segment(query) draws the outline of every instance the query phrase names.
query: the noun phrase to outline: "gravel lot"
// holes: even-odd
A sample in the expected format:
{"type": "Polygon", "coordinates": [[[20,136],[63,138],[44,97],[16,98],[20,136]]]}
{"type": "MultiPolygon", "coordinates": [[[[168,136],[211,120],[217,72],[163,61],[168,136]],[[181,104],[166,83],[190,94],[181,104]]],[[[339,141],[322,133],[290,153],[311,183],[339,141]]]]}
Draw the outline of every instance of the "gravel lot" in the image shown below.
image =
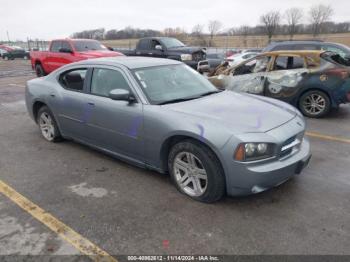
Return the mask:
{"type": "MultiPolygon", "coordinates": [[[[84,146],[68,141],[56,144],[47,143],[41,138],[37,127],[27,114],[24,102],[24,87],[27,80],[35,77],[31,72],[29,62],[20,60],[8,61],[0,60],[0,179],[39,206],[110,254],[114,255],[149,254],[236,254],[242,255],[267,254],[318,254],[350,255],[350,143],[327,140],[311,137],[313,157],[309,167],[300,175],[280,187],[258,195],[242,198],[227,198],[220,202],[210,205],[195,202],[177,192],[167,176],[134,167],[84,146]]],[[[0,193],[0,254],[80,254],[77,250],[0,193]]],[[[325,135],[350,139],[350,106],[345,105],[326,119],[308,121],[308,131],[315,132],[325,135]]]]}

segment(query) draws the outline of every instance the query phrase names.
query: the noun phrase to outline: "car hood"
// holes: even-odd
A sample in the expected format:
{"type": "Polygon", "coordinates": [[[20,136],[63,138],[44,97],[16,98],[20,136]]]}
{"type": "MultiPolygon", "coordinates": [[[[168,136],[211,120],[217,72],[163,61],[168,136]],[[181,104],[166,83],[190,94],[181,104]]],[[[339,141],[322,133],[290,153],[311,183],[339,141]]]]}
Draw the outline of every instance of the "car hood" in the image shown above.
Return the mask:
{"type": "Polygon", "coordinates": [[[297,110],[293,107],[283,102],[268,98],[241,93],[237,93],[230,91],[223,91],[223,92],[198,99],[174,104],[166,105],[167,109],[185,115],[194,117],[195,121],[210,122],[209,124],[215,124],[218,128],[225,127],[229,129],[234,133],[247,133],[266,132],[285,124],[297,116],[297,110]]]}
{"type": "Polygon", "coordinates": [[[168,48],[168,51],[176,52],[180,52],[184,54],[191,54],[202,51],[203,52],[205,53],[204,49],[199,47],[190,47],[186,46],[184,47],[180,47],[168,48]]]}
{"type": "Polygon", "coordinates": [[[88,58],[93,58],[110,57],[122,56],[124,55],[118,52],[108,51],[103,51],[99,50],[99,51],[90,50],[90,51],[79,52],[80,55],[85,57],[88,58]]]}

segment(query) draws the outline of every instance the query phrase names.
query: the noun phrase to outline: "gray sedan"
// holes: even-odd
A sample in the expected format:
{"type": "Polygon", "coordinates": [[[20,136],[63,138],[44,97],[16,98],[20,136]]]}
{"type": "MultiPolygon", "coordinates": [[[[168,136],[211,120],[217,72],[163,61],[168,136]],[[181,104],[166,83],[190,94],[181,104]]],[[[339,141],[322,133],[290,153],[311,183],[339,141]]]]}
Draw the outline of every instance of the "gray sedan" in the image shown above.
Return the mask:
{"type": "Polygon", "coordinates": [[[305,122],[298,110],[288,104],[272,99],[250,95],[218,90],[197,72],[177,61],[162,59],[124,57],[96,59],[79,62],[65,66],[45,77],[29,81],[26,90],[26,103],[29,114],[39,126],[42,135],[47,141],[56,142],[63,138],[77,141],[138,166],[169,174],[179,191],[198,201],[209,202],[217,201],[226,193],[232,196],[254,194],[282,184],[301,171],[307,165],[310,158],[310,148],[308,140],[304,138],[305,122]]]}

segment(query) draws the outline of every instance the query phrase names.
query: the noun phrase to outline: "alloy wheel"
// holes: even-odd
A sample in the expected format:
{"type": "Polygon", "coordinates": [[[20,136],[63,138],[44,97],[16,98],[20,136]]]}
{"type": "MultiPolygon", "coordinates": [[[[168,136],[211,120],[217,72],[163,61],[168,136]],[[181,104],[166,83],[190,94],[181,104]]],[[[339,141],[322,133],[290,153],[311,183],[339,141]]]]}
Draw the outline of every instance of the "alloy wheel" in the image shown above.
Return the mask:
{"type": "Polygon", "coordinates": [[[305,98],[302,105],[303,105],[304,109],[308,114],[313,115],[318,115],[322,113],[326,108],[326,100],[322,95],[316,94],[311,94],[306,97],[305,98]]]}
{"type": "Polygon", "coordinates": [[[55,134],[55,129],[52,118],[51,117],[47,112],[43,112],[40,117],[39,120],[39,124],[41,132],[45,139],[49,141],[53,141],[55,134]]]}
{"type": "Polygon", "coordinates": [[[187,152],[180,152],[175,158],[173,167],[174,171],[175,177],[176,182],[181,189],[187,194],[193,197],[198,197],[204,194],[207,188],[208,182],[208,178],[207,173],[202,163],[194,154],[187,152]]]}

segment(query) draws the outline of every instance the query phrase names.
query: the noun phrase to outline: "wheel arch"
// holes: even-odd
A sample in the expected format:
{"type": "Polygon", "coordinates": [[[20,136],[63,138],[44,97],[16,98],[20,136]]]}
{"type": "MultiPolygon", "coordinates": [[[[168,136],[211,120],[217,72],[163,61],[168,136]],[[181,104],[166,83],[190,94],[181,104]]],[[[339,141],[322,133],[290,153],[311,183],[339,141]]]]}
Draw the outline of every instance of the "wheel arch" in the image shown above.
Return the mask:
{"type": "Polygon", "coordinates": [[[43,106],[47,106],[47,104],[42,101],[38,100],[39,101],[35,101],[32,107],[33,117],[34,117],[34,121],[37,122],[38,113],[41,107],[42,108],[43,106]]]}
{"type": "Polygon", "coordinates": [[[171,148],[176,144],[183,141],[187,140],[191,140],[203,146],[204,146],[214,154],[218,161],[223,171],[224,171],[224,167],[219,155],[210,143],[204,139],[195,135],[189,134],[173,134],[165,139],[162,144],[159,155],[160,155],[160,159],[161,169],[164,173],[168,173],[168,159],[171,148]]]}

